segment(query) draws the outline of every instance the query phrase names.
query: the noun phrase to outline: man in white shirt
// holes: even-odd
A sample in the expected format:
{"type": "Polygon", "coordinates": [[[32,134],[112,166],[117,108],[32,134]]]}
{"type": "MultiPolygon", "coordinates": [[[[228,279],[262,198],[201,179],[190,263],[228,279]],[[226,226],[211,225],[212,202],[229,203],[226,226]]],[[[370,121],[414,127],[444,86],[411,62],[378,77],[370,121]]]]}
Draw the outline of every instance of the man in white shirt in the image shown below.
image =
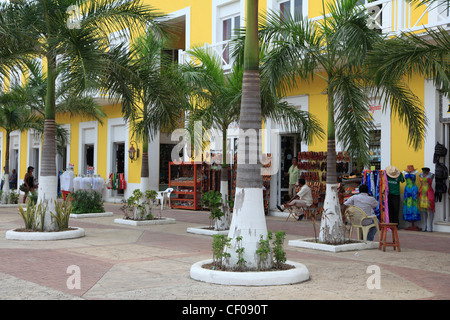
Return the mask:
{"type": "MultiPolygon", "coordinates": [[[[284,211],[285,208],[295,206],[300,208],[301,207],[308,207],[312,205],[313,203],[312,191],[311,190],[306,184],[306,183],[305,179],[301,178],[298,181],[300,188],[299,192],[289,201],[281,206],[277,205],[277,207],[280,211],[284,211]]],[[[297,220],[301,220],[303,217],[303,215],[297,216],[297,220]]]]}
{"type": "MultiPolygon", "coordinates": [[[[353,205],[358,207],[364,211],[367,216],[373,216],[372,210],[378,206],[378,201],[373,197],[369,194],[369,190],[367,185],[360,185],[359,188],[359,194],[354,195],[345,201],[342,210],[342,214],[345,219],[345,211],[348,205],[353,205]]],[[[375,235],[378,230],[374,227],[369,229],[367,237],[367,241],[373,241],[375,235]]],[[[370,217],[363,220],[362,223],[364,225],[369,225],[374,222],[374,218],[370,217]]]]}

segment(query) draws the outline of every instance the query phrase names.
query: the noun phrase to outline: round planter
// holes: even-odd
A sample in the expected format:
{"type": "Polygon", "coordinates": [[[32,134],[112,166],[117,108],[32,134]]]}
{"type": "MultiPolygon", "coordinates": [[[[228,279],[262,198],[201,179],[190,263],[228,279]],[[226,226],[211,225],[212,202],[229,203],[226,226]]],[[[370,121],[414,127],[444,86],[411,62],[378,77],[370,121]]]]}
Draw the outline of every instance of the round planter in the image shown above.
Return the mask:
{"type": "Polygon", "coordinates": [[[212,270],[201,267],[206,264],[212,263],[212,259],[198,262],[191,266],[190,273],[191,278],[195,280],[211,283],[225,285],[254,286],[262,286],[285,285],[303,282],[309,280],[309,272],[305,265],[291,261],[284,262],[295,267],[289,270],[269,271],[260,271],[262,272],[252,271],[246,272],[220,271],[212,270]]]}
{"type": "Polygon", "coordinates": [[[191,227],[187,228],[187,232],[190,233],[202,235],[206,235],[210,236],[218,234],[223,235],[228,235],[229,231],[230,230],[213,230],[208,226],[202,226],[200,227],[191,227]]]}
{"type": "Polygon", "coordinates": [[[112,216],[114,215],[113,212],[102,212],[100,213],[90,213],[70,214],[70,218],[80,219],[82,218],[86,218],[101,217],[112,216]]]}
{"type": "Polygon", "coordinates": [[[141,220],[121,219],[116,219],[115,218],[114,223],[129,225],[135,226],[152,225],[169,224],[174,223],[177,221],[175,219],[171,218],[164,218],[164,217],[160,219],[146,220],[141,220]]]}
{"type": "Polygon", "coordinates": [[[373,249],[378,249],[379,245],[379,242],[371,241],[356,241],[356,240],[352,243],[342,244],[338,245],[334,245],[321,243],[317,243],[313,241],[315,239],[301,239],[297,240],[290,240],[287,245],[291,246],[305,248],[325,251],[334,252],[340,252],[360,250],[373,249]]]}
{"type": "Polygon", "coordinates": [[[11,240],[39,241],[54,240],[58,240],[79,238],[85,236],[85,231],[81,228],[72,228],[73,230],[60,231],[50,232],[37,232],[39,231],[34,232],[20,231],[11,230],[7,231],[5,235],[6,239],[11,240]]]}

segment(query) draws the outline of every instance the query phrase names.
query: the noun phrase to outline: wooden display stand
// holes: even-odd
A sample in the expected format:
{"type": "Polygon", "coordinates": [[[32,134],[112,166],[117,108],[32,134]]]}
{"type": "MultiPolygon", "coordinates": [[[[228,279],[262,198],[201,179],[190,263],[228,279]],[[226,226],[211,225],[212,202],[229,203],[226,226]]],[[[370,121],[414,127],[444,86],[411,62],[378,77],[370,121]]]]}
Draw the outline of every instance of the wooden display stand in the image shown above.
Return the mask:
{"type": "Polygon", "coordinates": [[[175,190],[171,193],[176,196],[171,198],[171,207],[174,208],[196,210],[203,209],[200,203],[201,199],[201,164],[185,163],[177,164],[169,161],[169,187],[175,190]],[[176,178],[171,176],[177,166],[178,168],[178,175],[176,178]]]}

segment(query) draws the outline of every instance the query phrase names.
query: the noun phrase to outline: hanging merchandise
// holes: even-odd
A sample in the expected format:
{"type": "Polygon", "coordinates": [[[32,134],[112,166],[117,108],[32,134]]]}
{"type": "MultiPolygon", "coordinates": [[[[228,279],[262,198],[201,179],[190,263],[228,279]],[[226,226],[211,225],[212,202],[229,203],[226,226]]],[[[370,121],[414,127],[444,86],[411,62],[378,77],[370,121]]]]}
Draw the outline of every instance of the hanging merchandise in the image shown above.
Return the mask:
{"type": "Polygon", "coordinates": [[[81,189],[81,178],[82,177],[78,176],[73,179],[73,191],[76,192],[81,189]]]}
{"type": "Polygon", "coordinates": [[[113,173],[111,173],[108,178],[105,184],[106,188],[108,189],[112,189],[114,188],[113,177],[113,173]]]}
{"type": "Polygon", "coordinates": [[[387,195],[386,190],[388,190],[387,180],[384,170],[364,170],[362,178],[361,183],[367,185],[369,189],[369,194],[375,198],[378,202],[378,206],[374,209],[374,213],[377,217],[380,222],[389,222],[387,199],[387,195]]]}
{"type": "Polygon", "coordinates": [[[92,188],[92,178],[88,176],[86,176],[81,179],[81,189],[84,190],[91,190],[92,188]]]}
{"type": "Polygon", "coordinates": [[[416,184],[416,177],[417,171],[413,165],[408,165],[407,169],[403,173],[406,183],[404,191],[403,217],[404,221],[411,221],[411,222],[420,220],[420,212],[418,206],[418,196],[419,192],[418,188],[416,184]]]}
{"type": "Polygon", "coordinates": [[[120,173],[119,176],[119,189],[124,190],[126,189],[126,185],[127,183],[125,179],[124,178],[123,173],[120,173]]]}

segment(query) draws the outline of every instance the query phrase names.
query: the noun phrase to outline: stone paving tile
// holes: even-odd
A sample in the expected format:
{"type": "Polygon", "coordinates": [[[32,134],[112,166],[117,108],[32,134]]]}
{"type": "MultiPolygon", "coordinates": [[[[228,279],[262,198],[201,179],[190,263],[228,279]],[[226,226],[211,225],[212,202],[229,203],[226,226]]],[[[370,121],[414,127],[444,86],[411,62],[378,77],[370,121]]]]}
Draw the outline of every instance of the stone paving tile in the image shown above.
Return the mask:
{"type": "Polygon", "coordinates": [[[67,300],[71,299],[156,300],[315,300],[331,299],[386,300],[434,299],[447,300],[450,294],[450,234],[414,232],[399,230],[402,252],[395,252],[390,248],[385,252],[376,249],[353,252],[333,253],[287,246],[288,240],[315,236],[311,221],[286,221],[283,217],[266,217],[268,230],[285,230],[287,234],[285,245],[288,260],[300,262],[306,265],[310,273],[310,280],[297,285],[261,287],[221,286],[192,280],[189,276],[189,270],[194,262],[211,258],[211,237],[186,233],[187,226],[209,225],[209,213],[205,211],[164,210],[162,215],[177,219],[177,224],[168,225],[135,227],[115,224],[113,219],[122,216],[119,204],[105,204],[106,210],[115,212],[114,217],[93,218],[88,220],[71,220],[71,225],[84,228],[87,236],[78,239],[51,241],[13,241],[4,239],[5,232],[14,226],[19,227],[22,223],[14,209],[0,208],[0,299],[30,299],[67,300]],[[367,268],[373,265],[379,266],[381,271],[381,288],[370,290],[367,286],[367,268]],[[66,272],[71,264],[80,267],[81,289],[68,289],[67,279],[72,275],[66,272]]]}

